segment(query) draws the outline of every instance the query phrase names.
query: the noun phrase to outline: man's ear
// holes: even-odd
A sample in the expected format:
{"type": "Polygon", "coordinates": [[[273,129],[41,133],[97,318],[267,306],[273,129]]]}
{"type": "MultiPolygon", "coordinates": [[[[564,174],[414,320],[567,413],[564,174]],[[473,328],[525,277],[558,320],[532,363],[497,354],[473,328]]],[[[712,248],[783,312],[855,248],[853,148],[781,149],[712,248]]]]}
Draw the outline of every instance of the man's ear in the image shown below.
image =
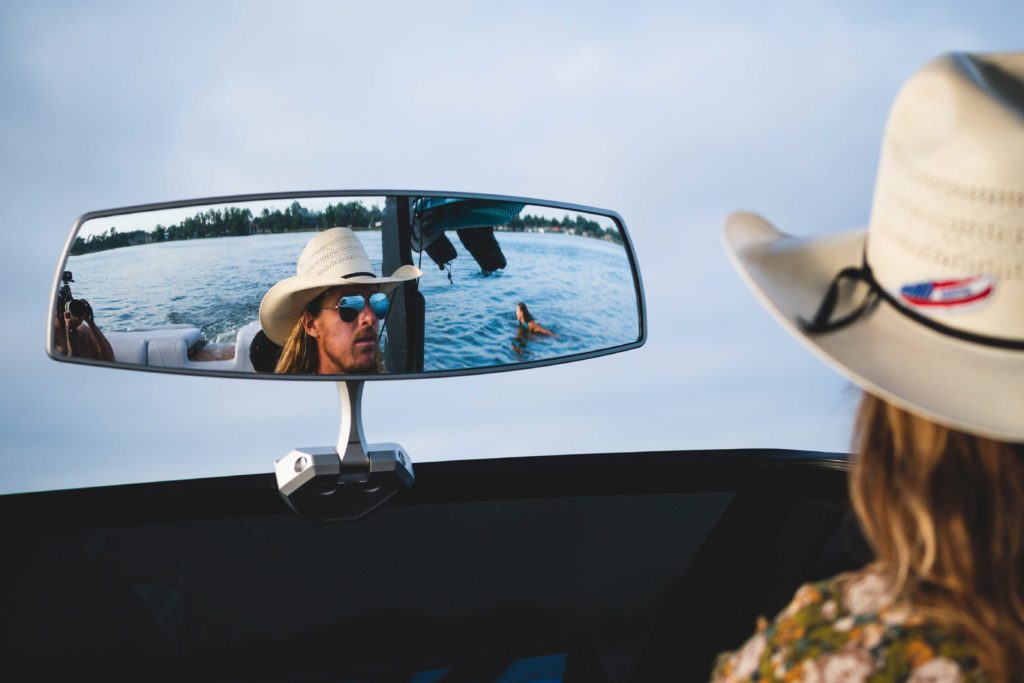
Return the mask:
{"type": "Polygon", "coordinates": [[[315,317],[307,311],[302,312],[302,325],[307,335],[314,338],[317,338],[318,334],[315,324],[315,317]]]}

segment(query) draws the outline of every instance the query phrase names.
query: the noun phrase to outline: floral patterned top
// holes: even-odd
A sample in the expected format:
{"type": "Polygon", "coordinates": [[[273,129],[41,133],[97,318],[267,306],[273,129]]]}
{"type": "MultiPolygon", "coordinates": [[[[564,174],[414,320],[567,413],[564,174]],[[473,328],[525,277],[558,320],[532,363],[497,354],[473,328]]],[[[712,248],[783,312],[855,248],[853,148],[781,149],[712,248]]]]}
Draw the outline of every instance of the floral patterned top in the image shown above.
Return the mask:
{"type": "Polygon", "coordinates": [[[964,640],[944,628],[924,622],[914,615],[905,601],[894,600],[888,591],[888,584],[877,569],[869,566],[857,572],[843,574],[826,581],[801,587],[792,601],[770,625],[761,618],[756,633],[737,652],[720,655],[713,670],[712,683],[740,683],[762,681],[813,683],[887,683],[901,681],[913,683],[988,683],[988,679],[981,673],[964,640]]]}

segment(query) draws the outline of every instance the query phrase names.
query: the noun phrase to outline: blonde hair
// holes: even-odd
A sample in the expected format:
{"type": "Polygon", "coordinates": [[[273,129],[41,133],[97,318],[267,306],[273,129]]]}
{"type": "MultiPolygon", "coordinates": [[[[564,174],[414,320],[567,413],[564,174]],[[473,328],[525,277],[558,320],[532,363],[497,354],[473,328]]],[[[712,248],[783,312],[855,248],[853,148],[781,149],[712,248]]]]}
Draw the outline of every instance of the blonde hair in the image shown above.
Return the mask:
{"type": "Polygon", "coordinates": [[[907,599],[918,613],[963,635],[974,649],[982,669],[995,681],[1008,681],[1024,669],[1024,447],[959,432],[914,415],[865,393],[857,413],[854,449],[858,454],[851,476],[851,497],[862,527],[897,595],[907,599]]]}
{"type": "MultiPolygon", "coordinates": [[[[306,314],[315,317],[319,314],[323,298],[331,290],[325,290],[308,304],[303,313],[298,318],[283,348],[274,370],[275,374],[319,374],[319,349],[317,340],[306,332],[305,325],[306,314]]],[[[376,373],[382,373],[386,371],[383,357],[378,348],[376,356],[376,373]]]]}
{"type": "Polygon", "coordinates": [[[298,320],[290,333],[273,372],[280,374],[314,374],[318,373],[319,358],[317,340],[306,333],[303,320],[305,313],[298,320]]]}
{"type": "Polygon", "coordinates": [[[314,316],[318,314],[321,302],[327,289],[312,300],[299,316],[286,341],[274,370],[278,374],[317,374],[319,369],[319,355],[318,344],[315,338],[307,334],[304,323],[307,314],[314,316]]]}

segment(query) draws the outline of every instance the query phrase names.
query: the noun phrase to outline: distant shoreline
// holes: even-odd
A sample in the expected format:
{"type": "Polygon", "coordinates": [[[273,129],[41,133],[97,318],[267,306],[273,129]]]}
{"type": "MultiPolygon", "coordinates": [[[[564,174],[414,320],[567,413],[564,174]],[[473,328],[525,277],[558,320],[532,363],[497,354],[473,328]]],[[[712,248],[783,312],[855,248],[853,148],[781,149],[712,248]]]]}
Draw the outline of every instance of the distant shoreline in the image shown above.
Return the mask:
{"type": "MultiPolygon", "coordinates": [[[[81,256],[135,246],[143,246],[149,244],[157,244],[227,238],[244,237],[273,234],[286,234],[320,232],[329,228],[319,228],[315,229],[305,229],[285,230],[273,232],[253,232],[245,234],[214,235],[204,235],[174,239],[136,241],[121,245],[83,251],[76,251],[74,246],[68,256],[81,256]]],[[[345,227],[355,232],[381,232],[381,228],[377,227],[371,228],[363,226],[356,227],[348,226],[334,226],[338,227],[345,227]]]]}
{"type": "MultiPolygon", "coordinates": [[[[223,210],[213,209],[198,213],[174,225],[167,226],[159,225],[148,231],[140,229],[120,232],[115,226],[88,238],[76,237],[69,255],[76,256],[147,244],[224,237],[236,237],[256,235],[320,231],[340,226],[361,232],[378,232],[382,229],[383,213],[379,207],[366,207],[359,201],[329,205],[321,211],[310,211],[295,201],[283,211],[265,209],[255,217],[250,209],[231,206],[223,210]]],[[[567,213],[561,220],[529,215],[517,216],[507,222],[492,226],[495,232],[518,232],[578,235],[622,245],[621,233],[615,228],[603,228],[595,221],[578,214],[572,219],[567,213]]]]}
{"type": "Polygon", "coordinates": [[[377,206],[368,208],[359,201],[329,205],[320,211],[312,211],[301,206],[296,200],[284,210],[276,209],[272,212],[266,208],[258,215],[254,215],[250,209],[231,206],[223,210],[211,209],[199,212],[174,225],[164,226],[159,224],[150,231],[139,229],[121,232],[115,227],[88,238],[76,237],[69,254],[73,256],[144,244],[221,237],[317,231],[337,226],[346,226],[359,231],[380,230],[384,212],[377,206]]]}

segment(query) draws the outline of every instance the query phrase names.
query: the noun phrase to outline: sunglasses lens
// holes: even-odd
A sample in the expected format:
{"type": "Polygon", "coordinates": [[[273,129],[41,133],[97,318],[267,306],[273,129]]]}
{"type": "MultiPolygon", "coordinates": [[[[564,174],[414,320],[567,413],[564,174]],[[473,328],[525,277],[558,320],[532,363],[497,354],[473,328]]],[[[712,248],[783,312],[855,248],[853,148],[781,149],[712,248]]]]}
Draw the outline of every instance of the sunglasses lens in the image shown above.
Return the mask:
{"type": "Polygon", "coordinates": [[[379,319],[383,319],[386,315],[388,311],[389,305],[388,299],[386,294],[382,292],[378,292],[373,294],[368,298],[372,309],[375,315],[379,319]]]}
{"type": "Polygon", "coordinates": [[[338,305],[339,314],[342,321],[348,323],[354,321],[358,316],[365,304],[365,298],[361,295],[355,295],[351,296],[345,296],[340,299],[338,305]]]}
{"type": "Polygon", "coordinates": [[[389,305],[387,295],[381,291],[368,296],[360,295],[354,295],[341,297],[337,306],[341,320],[347,323],[353,322],[359,315],[368,301],[371,308],[374,314],[378,319],[382,319],[387,313],[389,305]]]}

